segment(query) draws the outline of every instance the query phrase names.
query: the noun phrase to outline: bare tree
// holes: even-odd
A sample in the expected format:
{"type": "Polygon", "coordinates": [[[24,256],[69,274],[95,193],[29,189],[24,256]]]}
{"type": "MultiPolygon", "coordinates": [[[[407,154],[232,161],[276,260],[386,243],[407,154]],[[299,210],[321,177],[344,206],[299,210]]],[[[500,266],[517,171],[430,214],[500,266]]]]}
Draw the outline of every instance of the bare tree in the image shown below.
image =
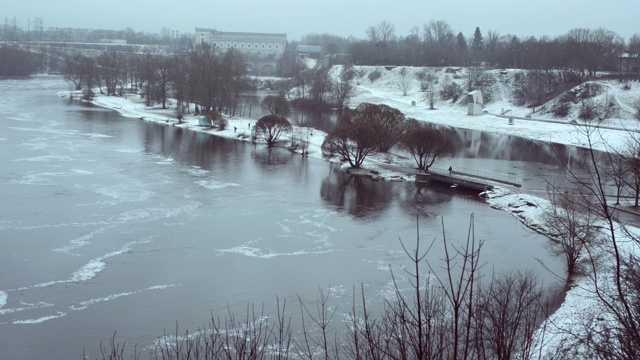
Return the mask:
{"type": "Polygon", "coordinates": [[[402,138],[407,133],[418,126],[418,122],[413,119],[407,119],[398,109],[385,105],[366,103],[362,103],[357,108],[344,112],[339,121],[342,123],[348,123],[352,124],[361,123],[375,125],[376,129],[380,131],[376,139],[378,143],[377,148],[378,152],[386,152],[402,138]]]}
{"type": "Polygon", "coordinates": [[[327,135],[321,147],[324,158],[331,158],[337,155],[343,161],[348,161],[352,168],[359,168],[362,164],[368,155],[375,154],[378,145],[377,138],[381,132],[378,126],[362,123],[348,124],[350,123],[344,123],[339,125],[327,135]]]}
{"type": "Polygon", "coordinates": [[[82,71],[82,61],[83,55],[77,54],[73,56],[66,56],[64,60],[63,71],[65,81],[69,82],[73,84],[75,90],[81,90],[84,80],[84,75],[82,71]]]}
{"type": "Polygon", "coordinates": [[[622,191],[629,180],[628,181],[628,176],[626,164],[626,160],[623,155],[618,152],[610,153],[609,156],[610,167],[607,173],[608,176],[613,182],[616,189],[616,201],[615,205],[619,205],[622,191]]]}
{"type": "Polygon", "coordinates": [[[407,149],[412,155],[419,169],[426,171],[431,167],[437,158],[452,156],[454,152],[453,142],[439,131],[435,129],[425,128],[416,128],[405,135],[400,141],[401,145],[407,149]]]}
{"type": "Polygon", "coordinates": [[[220,89],[220,61],[216,53],[216,48],[206,44],[196,46],[198,47],[190,54],[190,58],[192,75],[190,79],[195,102],[199,103],[202,108],[202,112],[205,113],[211,110],[216,106],[220,89]]]}
{"type": "Polygon", "coordinates": [[[625,170],[627,174],[626,181],[627,179],[627,184],[631,189],[634,196],[634,206],[638,208],[640,200],[640,137],[633,133],[628,139],[622,151],[622,155],[625,161],[625,170]]]}
{"type": "Polygon", "coordinates": [[[568,279],[567,286],[569,288],[571,279],[582,269],[578,266],[580,258],[588,251],[588,247],[595,245],[597,238],[597,228],[595,224],[596,220],[591,209],[591,203],[588,195],[583,193],[578,192],[572,193],[566,191],[563,193],[553,192],[550,194],[551,200],[551,207],[544,217],[544,223],[552,242],[552,246],[558,254],[564,257],[568,279]]]}
{"type": "Polygon", "coordinates": [[[580,332],[575,331],[576,327],[563,327],[559,329],[574,340],[571,344],[578,344],[594,358],[613,359],[634,359],[640,357],[640,302],[638,297],[637,287],[640,282],[640,273],[631,269],[637,266],[640,237],[624,222],[619,219],[609,206],[606,192],[604,164],[594,149],[594,145],[603,141],[602,137],[595,127],[583,126],[579,129],[589,148],[589,153],[580,164],[580,172],[570,169],[566,169],[570,182],[580,190],[579,201],[573,203],[582,207],[583,215],[596,219],[602,243],[595,247],[585,246],[585,255],[589,262],[589,271],[587,275],[591,286],[587,288],[597,300],[597,304],[600,308],[596,318],[591,319],[582,317],[573,319],[577,326],[583,326],[580,332]]]}
{"type": "Polygon", "coordinates": [[[532,338],[544,315],[542,289],[534,275],[530,273],[517,272],[495,276],[487,287],[480,290],[477,313],[479,326],[476,333],[480,338],[473,342],[483,350],[478,352],[478,358],[483,358],[505,360],[517,358],[522,359],[532,358],[532,338]]]}
{"type": "Polygon", "coordinates": [[[169,95],[170,85],[170,70],[173,66],[171,58],[166,56],[159,56],[154,59],[157,75],[157,97],[162,104],[162,108],[165,109],[167,108],[167,99],[169,95]]]}
{"type": "Polygon", "coordinates": [[[155,97],[158,81],[158,75],[155,61],[153,55],[149,53],[146,53],[142,61],[142,70],[140,78],[141,78],[142,84],[141,88],[143,89],[144,95],[146,98],[146,106],[151,106],[152,102],[155,97]]]}
{"type": "Polygon", "coordinates": [[[252,130],[254,138],[259,139],[263,139],[270,147],[274,145],[283,134],[291,132],[292,127],[289,121],[282,117],[275,115],[267,115],[258,120],[252,130]]]}
{"type": "Polygon", "coordinates": [[[218,106],[231,109],[231,115],[235,116],[236,110],[241,98],[241,92],[247,89],[245,63],[242,54],[235,49],[229,49],[224,53],[219,61],[219,85],[218,106]]]}
{"type": "Polygon", "coordinates": [[[386,21],[381,21],[378,25],[367,28],[366,32],[370,42],[377,46],[384,47],[388,46],[392,41],[395,41],[395,27],[390,22],[386,21]]]}
{"type": "Polygon", "coordinates": [[[329,69],[322,68],[318,68],[313,70],[311,74],[311,86],[309,92],[310,97],[317,105],[321,105],[325,102],[326,98],[331,92],[332,81],[331,80],[328,73],[329,69]]]}
{"type": "Polygon", "coordinates": [[[343,110],[352,94],[353,88],[350,82],[353,79],[354,73],[353,67],[349,65],[342,68],[338,81],[335,81],[333,85],[333,94],[336,105],[339,111],[343,110]]]}
{"type": "Polygon", "coordinates": [[[290,115],[291,111],[289,103],[284,97],[280,96],[270,96],[265,97],[262,101],[260,105],[263,112],[272,115],[276,115],[286,117],[290,115]]]}
{"type": "Polygon", "coordinates": [[[411,77],[408,75],[406,67],[402,67],[400,70],[401,79],[400,82],[400,87],[402,91],[403,96],[406,96],[411,85],[411,77]]]}
{"type": "Polygon", "coordinates": [[[107,95],[116,95],[118,86],[120,85],[123,80],[122,78],[124,63],[123,55],[117,52],[105,52],[100,55],[98,62],[99,61],[101,76],[107,89],[107,95]]]}
{"type": "Polygon", "coordinates": [[[303,331],[302,339],[298,346],[300,356],[311,360],[317,358],[315,355],[320,351],[322,353],[325,360],[333,359],[338,357],[337,342],[329,340],[329,327],[331,322],[337,311],[337,307],[330,309],[329,305],[330,293],[330,289],[325,296],[324,290],[319,288],[319,293],[320,299],[315,302],[316,307],[314,312],[309,309],[300,296],[298,296],[303,324],[303,329],[305,328],[304,321],[305,315],[309,317],[314,325],[318,328],[320,333],[319,338],[311,337],[311,331],[303,331]]]}

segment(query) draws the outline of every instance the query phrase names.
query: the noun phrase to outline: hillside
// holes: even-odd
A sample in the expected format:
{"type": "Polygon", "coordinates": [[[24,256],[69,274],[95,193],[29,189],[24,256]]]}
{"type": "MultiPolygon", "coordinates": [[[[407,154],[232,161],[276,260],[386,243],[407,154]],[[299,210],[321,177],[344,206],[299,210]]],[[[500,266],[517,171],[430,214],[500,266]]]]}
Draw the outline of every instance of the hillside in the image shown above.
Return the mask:
{"type": "MultiPolygon", "coordinates": [[[[604,78],[578,84],[579,79],[557,72],[545,72],[521,70],[487,70],[481,71],[467,68],[365,67],[355,66],[352,83],[354,90],[348,106],[354,107],[363,102],[380,103],[400,109],[407,116],[423,121],[452,126],[518,136],[539,140],[578,146],[587,146],[574,124],[587,124],[602,127],[605,137],[611,140],[610,145],[616,147],[621,146],[628,135],[626,130],[640,130],[640,123],[636,118],[640,101],[640,83],[636,81],[621,81],[604,78]],[[466,96],[471,80],[471,89],[481,89],[485,100],[485,114],[477,116],[467,116],[466,96]],[[508,121],[495,115],[515,116],[516,120],[513,125],[508,125],[508,121]],[[429,97],[434,90],[434,109],[429,111],[429,97]],[[581,114],[588,115],[589,120],[582,119],[581,114]]],[[[342,66],[334,66],[329,74],[336,79],[342,70],[342,66]]]]}

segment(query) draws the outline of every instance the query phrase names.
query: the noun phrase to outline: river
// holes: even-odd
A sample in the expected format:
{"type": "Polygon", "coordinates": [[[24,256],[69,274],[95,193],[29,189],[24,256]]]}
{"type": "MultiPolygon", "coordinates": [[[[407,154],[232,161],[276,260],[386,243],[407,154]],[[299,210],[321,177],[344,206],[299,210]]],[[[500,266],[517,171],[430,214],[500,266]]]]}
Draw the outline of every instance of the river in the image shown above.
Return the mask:
{"type": "MultiPolygon", "coordinates": [[[[312,302],[318,298],[318,288],[331,289],[331,304],[343,315],[351,310],[352,289],[363,284],[372,309],[382,309],[382,298],[393,295],[389,268],[396,270],[409,263],[398,240],[412,245],[416,237],[416,213],[421,236],[425,243],[437,239],[427,259],[437,268],[442,254],[442,220],[449,240],[458,244],[466,239],[470,216],[474,213],[475,237],[486,241],[481,253],[488,273],[516,270],[532,270],[548,285],[555,280],[534,258],[542,259],[552,270],[561,273],[561,260],[549,254],[545,238],[523,227],[515,217],[491,208],[474,193],[440,187],[417,189],[413,183],[377,182],[343,173],[335,164],[301,157],[282,149],[272,149],[159,124],[124,118],[115,112],[55,95],[69,88],[61,78],[44,76],[24,79],[1,79],[0,87],[0,247],[0,359],[46,359],[81,358],[83,348],[93,358],[98,357],[100,342],[107,342],[116,330],[119,341],[146,349],[165,332],[174,333],[177,321],[181,329],[195,330],[207,324],[211,315],[223,317],[230,311],[243,315],[247,304],[264,305],[266,315],[274,314],[276,297],[295,305],[299,299],[312,302]]],[[[510,162],[511,168],[524,162],[510,162]]]]}

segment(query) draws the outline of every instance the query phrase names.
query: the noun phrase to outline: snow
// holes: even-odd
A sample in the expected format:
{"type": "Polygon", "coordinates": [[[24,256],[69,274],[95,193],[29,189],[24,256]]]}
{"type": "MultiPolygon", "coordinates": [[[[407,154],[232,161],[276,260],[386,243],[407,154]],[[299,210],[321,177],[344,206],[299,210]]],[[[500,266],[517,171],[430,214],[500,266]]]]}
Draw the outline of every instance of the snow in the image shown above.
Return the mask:
{"type": "MultiPolygon", "coordinates": [[[[467,116],[467,106],[461,100],[455,103],[440,100],[436,95],[435,110],[428,110],[428,93],[422,91],[417,75],[426,68],[407,67],[403,76],[401,67],[356,67],[356,77],[352,80],[355,91],[348,104],[352,108],[363,102],[389,105],[402,111],[406,116],[430,123],[515,136],[542,141],[584,147],[588,145],[582,120],[578,119],[577,106],[573,107],[569,115],[564,118],[557,118],[549,111],[556,98],[534,113],[532,108],[514,106],[513,94],[514,80],[518,70],[490,70],[487,75],[495,78],[491,90],[493,99],[485,105],[485,114],[477,116],[467,116]],[[507,118],[498,116],[505,113],[516,118],[511,126],[507,118]],[[374,81],[370,81],[369,74],[379,71],[380,77],[374,81]]],[[[621,83],[615,80],[598,80],[591,82],[604,90],[590,100],[597,104],[613,104],[614,116],[589,125],[599,126],[598,133],[604,140],[592,144],[597,150],[610,151],[621,147],[633,131],[640,130],[639,123],[635,118],[635,106],[640,98],[640,84],[636,82],[621,83]]],[[[128,95],[124,97],[98,95],[91,101],[96,105],[118,111],[124,116],[183,128],[242,141],[251,141],[251,128],[256,120],[239,117],[227,117],[228,127],[224,130],[198,126],[198,116],[186,115],[180,125],[175,118],[173,109],[162,110],[157,106],[147,107],[138,95],[128,95]]],[[[593,286],[588,277],[575,279],[574,285],[568,292],[561,307],[549,318],[538,334],[540,341],[537,345],[543,354],[567,339],[565,334],[551,329],[567,328],[580,332],[582,319],[599,311],[598,302],[593,296],[593,286]]],[[[550,205],[550,200],[521,193],[511,187],[498,187],[483,194],[491,207],[511,213],[531,229],[544,233],[543,213],[550,205]]],[[[367,158],[361,169],[352,172],[386,180],[403,181],[413,181],[413,161],[390,155],[378,155],[367,158]]],[[[456,82],[464,89],[470,70],[456,67],[454,72],[447,72],[445,68],[430,68],[426,70],[435,75],[439,83],[456,82]]],[[[327,133],[314,129],[309,139],[308,156],[322,159],[320,148],[327,133]]],[[[341,66],[334,66],[329,74],[336,79],[340,74],[341,66]]],[[[285,146],[291,143],[289,137],[279,141],[285,146]]],[[[66,97],[73,94],[67,92],[59,94],[66,97]]],[[[213,183],[202,186],[218,186],[213,183]]],[[[0,308],[3,299],[0,293],[0,308]]],[[[77,98],[81,94],[73,93],[77,98]]]]}

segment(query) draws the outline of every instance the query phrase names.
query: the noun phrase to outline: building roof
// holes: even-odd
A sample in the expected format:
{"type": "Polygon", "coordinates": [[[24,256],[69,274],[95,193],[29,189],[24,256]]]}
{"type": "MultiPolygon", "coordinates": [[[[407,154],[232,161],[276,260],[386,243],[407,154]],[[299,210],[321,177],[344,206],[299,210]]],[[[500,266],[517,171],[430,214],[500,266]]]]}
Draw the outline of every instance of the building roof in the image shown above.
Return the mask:
{"type": "Polygon", "coordinates": [[[223,35],[234,35],[255,36],[279,36],[287,38],[286,37],[286,33],[269,33],[247,32],[227,32],[219,31],[214,29],[200,28],[196,28],[195,31],[198,32],[206,32],[217,33],[223,35]]]}

